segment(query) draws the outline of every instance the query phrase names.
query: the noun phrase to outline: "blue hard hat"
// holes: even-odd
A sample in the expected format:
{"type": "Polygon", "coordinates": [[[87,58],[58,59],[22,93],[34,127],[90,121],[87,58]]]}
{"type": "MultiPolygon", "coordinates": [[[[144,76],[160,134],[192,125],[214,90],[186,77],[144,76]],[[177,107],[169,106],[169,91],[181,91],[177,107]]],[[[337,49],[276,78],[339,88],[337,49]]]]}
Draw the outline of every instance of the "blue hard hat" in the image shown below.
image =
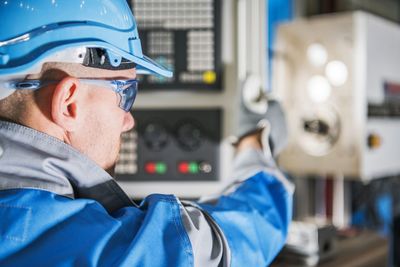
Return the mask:
{"type": "Polygon", "coordinates": [[[0,0],[0,81],[8,76],[14,76],[32,74],[32,70],[37,70],[41,63],[58,59],[63,62],[70,62],[87,63],[93,67],[100,67],[107,60],[109,68],[136,67],[137,73],[142,74],[157,74],[167,77],[171,77],[173,73],[151,59],[143,55],[136,22],[126,0],[0,0]],[[80,52],[74,54],[73,50],[80,52]]]}

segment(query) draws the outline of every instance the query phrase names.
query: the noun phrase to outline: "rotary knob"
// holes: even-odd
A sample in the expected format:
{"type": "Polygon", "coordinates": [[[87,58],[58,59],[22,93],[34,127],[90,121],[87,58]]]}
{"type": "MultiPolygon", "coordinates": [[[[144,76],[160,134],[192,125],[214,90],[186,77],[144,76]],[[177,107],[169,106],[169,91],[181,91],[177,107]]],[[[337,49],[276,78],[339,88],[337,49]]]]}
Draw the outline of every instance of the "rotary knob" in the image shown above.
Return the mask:
{"type": "Polygon", "coordinates": [[[197,150],[200,146],[202,142],[202,132],[199,127],[194,124],[189,122],[182,125],[177,129],[177,138],[178,142],[182,148],[188,151],[192,151],[197,150]]]}
{"type": "Polygon", "coordinates": [[[155,151],[159,151],[161,150],[167,145],[168,141],[168,133],[166,129],[163,125],[156,123],[150,123],[145,127],[143,135],[146,146],[151,150],[155,151]]]}

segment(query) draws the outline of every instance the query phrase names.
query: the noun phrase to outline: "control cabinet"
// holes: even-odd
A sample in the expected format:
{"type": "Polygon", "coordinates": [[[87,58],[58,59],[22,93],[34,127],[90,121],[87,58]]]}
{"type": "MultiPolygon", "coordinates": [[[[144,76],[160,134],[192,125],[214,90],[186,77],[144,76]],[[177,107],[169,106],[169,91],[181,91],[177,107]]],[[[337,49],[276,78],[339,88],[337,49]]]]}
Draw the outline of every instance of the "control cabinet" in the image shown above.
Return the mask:
{"type": "Polygon", "coordinates": [[[215,0],[130,0],[129,3],[136,18],[144,53],[175,72],[173,78],[164,78],[157,76],[140,76],[139,93],[132,111],[135,122],[135,128],[122,136],[121,152],[116,168],[116,180],[132,198],[142,198],[152,193],[176,194],[180,197],[194,198],[219,192],[229,177],[234,150],[227,139],[232,134],[235,112],[237,85],[237,68],[234,53],[235,10],[232,2],[215,0]]]}
{"type": "Polygon", "coordinates": [[[136,123],[135,129],[123,136],[124,140],[122,144],[119,163],[116,170],[120,181],[190,181],[217,181],[219,176],[219,145],[221,138],[221,110],[217,109],[201,110],[163,110],[154,109],[150,110],[139,110],[133,112],[136,123]]]}

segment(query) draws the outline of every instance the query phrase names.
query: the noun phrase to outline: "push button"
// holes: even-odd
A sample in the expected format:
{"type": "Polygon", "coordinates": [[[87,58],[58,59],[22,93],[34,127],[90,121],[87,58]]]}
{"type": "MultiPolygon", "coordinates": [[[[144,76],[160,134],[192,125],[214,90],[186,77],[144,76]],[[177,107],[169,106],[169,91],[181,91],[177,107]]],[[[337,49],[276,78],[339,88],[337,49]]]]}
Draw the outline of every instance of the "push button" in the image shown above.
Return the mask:
{"type": "Polygon", "coordinates": [[[376,149],[380,147],[382,143],[381,137],[379,135],[375,134],[370,134],[368,137],[367,143],[368,141],[368,147],[371,149],[376,149]]]}

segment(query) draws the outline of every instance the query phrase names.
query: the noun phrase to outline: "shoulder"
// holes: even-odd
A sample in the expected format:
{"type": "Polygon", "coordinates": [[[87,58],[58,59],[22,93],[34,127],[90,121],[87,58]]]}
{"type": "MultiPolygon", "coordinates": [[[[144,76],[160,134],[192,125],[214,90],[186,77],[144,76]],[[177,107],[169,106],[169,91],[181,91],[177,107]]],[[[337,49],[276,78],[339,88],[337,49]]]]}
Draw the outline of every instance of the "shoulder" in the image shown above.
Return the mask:
{"type": "Polygon", "coordinates": [[[6,248],[0,254],[0,266],[11,258],[10,266],[23,266],[30,262],[36,263],[38,257],[49,266],[68,261],[78,261],[77,265],[82,266],[90,265],[111,266],[124,266],[129,263],[135,266],[191,266],[193,261],[192,253],[187,235],[180,216],[180,205],[176,198],[172,196],[156,195],[148,197],[140,207],[127,207],[110,214],[97,201],[86,199],[72,199],[56,195],[48,191],[29,189],[0,191],[0,212],[2,219],[0,223],[1,229],[7,229],[0,236],[0,246],[6,248]],[[50,257],[40,257],[49,251],[55,251],[50,257]],[[30,246],[29,251],[22,248],[30,246]]]}

